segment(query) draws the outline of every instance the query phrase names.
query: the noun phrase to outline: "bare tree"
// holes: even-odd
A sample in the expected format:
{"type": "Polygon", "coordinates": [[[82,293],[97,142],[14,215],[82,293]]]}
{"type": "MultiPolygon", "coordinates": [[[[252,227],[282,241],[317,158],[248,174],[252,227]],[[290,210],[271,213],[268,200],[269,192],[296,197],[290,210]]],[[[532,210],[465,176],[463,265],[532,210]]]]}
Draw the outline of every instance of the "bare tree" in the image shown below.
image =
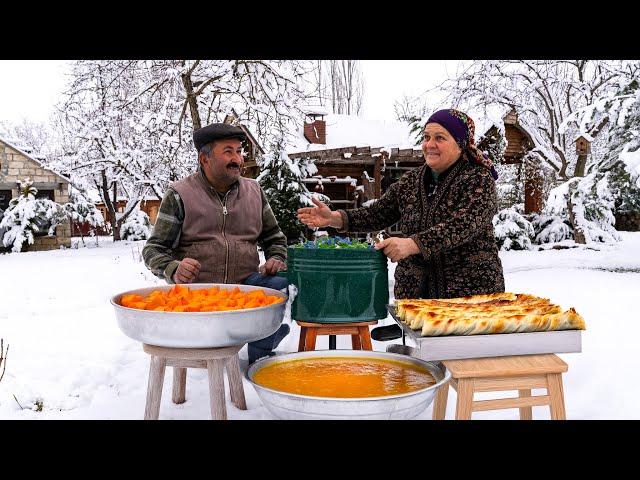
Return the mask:
{"type": "Polygon", "coordinates": [[[364,79],[360,67],[360,61],[354,60],[326,60],[317,62],[314,73],[314,96],[317,96],[320,105],[330,104],[333,113],[344,114],[358,114],[362,110],[364,94],[364,79]]]}

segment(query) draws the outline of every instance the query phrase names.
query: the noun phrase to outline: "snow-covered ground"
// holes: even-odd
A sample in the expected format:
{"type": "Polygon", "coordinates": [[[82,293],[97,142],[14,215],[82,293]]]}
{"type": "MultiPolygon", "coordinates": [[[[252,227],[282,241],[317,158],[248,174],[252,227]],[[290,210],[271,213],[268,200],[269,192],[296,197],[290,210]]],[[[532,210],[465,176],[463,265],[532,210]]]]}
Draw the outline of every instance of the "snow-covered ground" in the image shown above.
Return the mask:
{"type": "MultiPolygon", "coordinates": [[[[140,256],[144,241],[115,243],[101,238],[99,248],[89,240],[88,248],[0,255],[0,338],[10,345],[4,379],[0,383],[0,419],[141,419],[144,411],[149,359],[139,343],[128,338],[118,328],[109,298],[114,294],[129,289],[164,284],[145,269],[140,256]]],[[[501,253],[508,291],[531,293],[549,298],[565,308],[574,307],[585,319],[588,328],[583,334],[582,353],[560,354],[570,367],[563,379],[567,416],[571,419],[639,419],[640,363],[637,347],[640,330],[637,297],[640,293],[640,233],[622,233],[623,242],[590,248],[501,253]]],[[[160,412],[161,419],[209,419],[208,384],[205,370],[188,369],[186,404],[171,404],[171,372],[168,368],[160,412]]],[[[273,419],[262,405],[252,386],[245,380],[248,411],[237,410],[226,398],[229,419],[273,419]]],[[[278,348],[279,352],[297,351],[299,329],[294,321],[291,333],[278,348]]],[[[473,418],[517,419],[516,409],[474,413],[473,418]]],[[[549,418],[548,407],[533,407],[534,418],[549,418]]],[[[455,394],[451,389],[446,418],[454,416],[455,394]]],[[[338,337],[337,348],[350,348],[350,338],[338,337]]],[[[328,337],[319,337],[317,348],[328,348],[328,337]]],[[[374,350],[384,351],[388,343],[374,342],[374,350]]],[[[475,398],[494,398],[504,394],[485,393],[475,398]]],[[[390,289],[393,285],[394,264],[390,264],[390,289]]],[[[430,419],[430,406],[419,418],[430,419]]],[[[380,324],[393,323],[389,317],[380,324]]],[[[246,359],[246,348],[240,352],[246,359]]]]}

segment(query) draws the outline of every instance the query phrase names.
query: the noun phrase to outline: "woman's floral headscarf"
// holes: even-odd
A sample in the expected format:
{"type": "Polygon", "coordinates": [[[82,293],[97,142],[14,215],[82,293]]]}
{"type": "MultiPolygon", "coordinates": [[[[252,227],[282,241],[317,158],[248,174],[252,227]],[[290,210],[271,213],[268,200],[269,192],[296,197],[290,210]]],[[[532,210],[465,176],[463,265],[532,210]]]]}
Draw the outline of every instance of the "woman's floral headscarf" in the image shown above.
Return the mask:
{"type": "Polygon", "coordinates": [[[458,110],[452,109],[444,109],[436,112],[430,116],[426,123],[437,123],[446,129],[453,137],[463,152],[466,152],[472,161],[489,169],[495,181],[498,175],[490,158],[479,150],[475,144],[474,136],[475,132],[475,126],[473,120],[466,114],[458,110]]]}

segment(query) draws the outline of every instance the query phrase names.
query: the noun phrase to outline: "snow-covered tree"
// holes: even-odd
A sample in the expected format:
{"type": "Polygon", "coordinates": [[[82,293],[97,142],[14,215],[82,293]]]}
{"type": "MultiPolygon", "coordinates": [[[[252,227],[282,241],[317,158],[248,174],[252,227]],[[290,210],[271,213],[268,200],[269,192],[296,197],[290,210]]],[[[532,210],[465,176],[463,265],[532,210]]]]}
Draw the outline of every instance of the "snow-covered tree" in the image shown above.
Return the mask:
{"type": "Polygon", "coordinates": [[[297,209],[312,204],[311,195],[302,179],[312,176],[318,171],[315,165],[310,159],[295,158],[291,160],[285,151],[286,140],[280,139],[264,157],[261,163],[261,172],[257,179],[264,190],[281,229],[290,241],[297,241],[306,227],[297,220],[297,209]]]}
{"type": "Polygon", "coordinates": [[[151,231],[151,225],[149,217],[146,213],[138,208],[134,210],[132,214],[128,218],[126,222],[123,222],[121,226],[120,237],[123,240],[135,241],[138,240],[144,240],[149,238],[151,231]]]}
{"type": "Polygon", "coordinates": [[[551,191],[545,210],[547,214],[559,216],[564,219],[569,219],[573,228],[573,232],[576,243],[602,242],[609,243],[619,241],[621,237],[614,227],[615,219],[613,211],[615,198],[609,184],[610,172],[602,172],[596,171],[583,178],[576,177],[562,184],[551,191]]]}
{"type": "Polygon", "coordinates": [[[506,110],[516,108],[519,123],[529,132],[534,143],[532,153],[536,154],[554,170],[559,179],[566,181],[574,176],[583,176],[590,164],[598,158],[602,145],[596,142],[592,146],[592,156],[576,155],[574,141],[578,133],[586,133],[596,140],[607,128],[607,119],[582,122],[579,126],[565,122],[571,115],[588,105],[592,105],[596,99],[615,90],[620,79],[636,73],[640,67],[640,62],[573,60],[487,60],[472,62],[463,73],[445,84],[444,89],[450,92],[450,104],[475,109],[501,106],[506,110]]]}
{"type": "Polygon", "coordinates": [[[305,80],[307,62],[297,61],[223,60],[192,60],[166,61],[162,60],[128,61],[101,60],[76,62],[72,70],[72,79],[64,102],[60,105],[57,125],[63,135],[64,151],[55,161],[55,168],[76,180],[82,178],[98,191],[109,212],[114,239],[118,240],[122,225],[144,197],[150,195],[161,198],[169,183],[186,176],[197,169],[197,156],[191,140],[193,130],[210,123],[223,121],[228,113],[234,112],[240,122],[248,126],[263,145],[283,134],[278,128],[289,129],[298,124],[303,115],[299,106],[306,98],[301,86],[305,80]],[[121,215],[116,215],[117,200],[124,198],[128,201],[121,215]]]}
{"type": "Polygon", "coordinates": [[[493,224],[497,245],[500,250],[530,250],[532,247],[532,240],[534,236],[534,229],[530,222],[513,208],[509,208],[499,211],[493,218],[493,224]]]}
{"type": "MultiPolygon", "coordinates": [[[[90,234],[91,236],[95,235],[96,229],[105,225],[105,221],[100,210],[98,210],[92,202],[89,202],[77,195],[72,202],[65,203],[64,208],[70,220],[79,224],[88,224],[90,228],[90,234]]],[[[81,241],[84,246],[84,241],[82,229],[80,230],[81,241]]]]}
{"type": "Polygon", "coordinates": [[[0,222],[0,228],[6,229],[2,240],[4,247],[11,247],[12,252],[20,252],[25,248],[25,241],[29,245],[33,244],[36,236],[41,235],[54,235],[56,227],[66,221],[67,217],[62,206],[48,199],[36,199],[37,190],[30,179],[26,179],[20,182],[19,196],[12,199],[0,222]]]}
{"type": "Polygon", "coordinates": [[[408,124],[410,129],[410,136],[415,146],[421,146],[423,139],[425,123],[429,115],[444,107],[441,105],[436,105],[425,95],[413,97],[404,95],[399,99],[394,102],[394,111],[396,119],[400,122],[408,124]]]}
{"type": "Polygon", "coordinates": [[[583,243],[590,241],[612,242],[620,238],[614,228],[616,212],[640,212],[640,83],[634,75],[630,77],[620,77],[618,90],[601,96],[585,107],[575,112],[565,121],[565,125],[574,125],[584,130],[585,126],[596,123],[607,123],[609,127],[606,137],[606,150],[599,160],[591,166],[589,175],[577,181],[561,185],[549,200],[549,210],[565,213],[564,208],[565,201],[570,201],[565,214],[582,224],[574,225],[576,242],[583,243]]]}

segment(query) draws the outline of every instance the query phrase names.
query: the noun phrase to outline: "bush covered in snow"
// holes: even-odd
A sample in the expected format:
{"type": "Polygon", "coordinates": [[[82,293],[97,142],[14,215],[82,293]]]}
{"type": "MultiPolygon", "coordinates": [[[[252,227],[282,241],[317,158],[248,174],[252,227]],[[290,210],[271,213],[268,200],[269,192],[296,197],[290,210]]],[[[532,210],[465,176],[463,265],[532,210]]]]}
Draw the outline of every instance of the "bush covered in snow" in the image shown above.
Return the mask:
{"type": "Polygon", "coordinates": [[[12,199],[0,222],[0,229],[5,231],[2,242],[5,247],[11,247],[12,252],[21,252],[25,246],[25,242],[29,245],[33,244],[35,237],[43,235],[54,235],[56,227],[66,221],[66,215],[62,206],[48,199],[36,199],[37,189],[32,186],[33,182],[28,178],[19,183],[19,196],[12,199]]]}
{"type": "Polygon", "coordinates": [[[62,206],[48,199],[36,199],[21,196],[12,199],[0,223],[0,228],[7,228],[2,240],[4,247],[11,247],[12,252],[21,252],[25,246],[25,242],[30,245],[34,243],[35,237],[42,235],[54,235],[56,227],[66,221],[66,215],[62,206]]]}
{"type": "Polygon", "coordinates": [[[569,221],[558,216],[554,216],[541,214],[533,214],[530,221],[533,227],[535,236],[534,241],[535,244],[554,243],[570,239],[573,239],[573,230],[569,221]]]}
{"type": "Polygon", "coordinates": [[[149,217],[147,214],[138,208],[135,209],[127,218],[125,222],[121,225],[120,234],[121,240],[128,240],[132,241],[148,239],[151,233],[151,225],[149,217]]]}
{"type": "Polygon", "coordinates": [[[529,250],[533,247],[531,241],[534,236],[534,229],[530,222],[527,220],[513,208],[508,208],[500,211],[494,216],[493,221],[494,229],[497,245],[500,250],[529,250]]]}
{"type": "MultiPolygon", "coordinates": [[[[90,233],[93,237],[96,228],[105,226],[105,221],[100,210],[97,209],[93,203],[77,198],[76,198],[74,202],[65,203],[64,208],[71,221],[80,224],[87,223],[91,227],[90,233]]],[[[84,243],[82,229],[80,229],[80,234],[83,245],[84,243]]]]}

